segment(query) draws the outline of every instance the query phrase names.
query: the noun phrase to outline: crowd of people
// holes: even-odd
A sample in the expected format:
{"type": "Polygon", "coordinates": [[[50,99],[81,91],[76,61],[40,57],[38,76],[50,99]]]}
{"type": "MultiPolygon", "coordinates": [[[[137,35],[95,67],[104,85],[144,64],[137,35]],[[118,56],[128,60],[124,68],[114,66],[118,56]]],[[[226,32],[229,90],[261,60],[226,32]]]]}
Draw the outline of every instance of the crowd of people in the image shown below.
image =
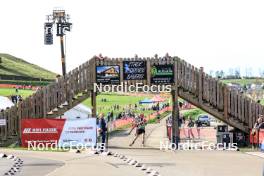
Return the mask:
{"type": "MultiPolygon", "coordinates": [[[[103,112],[107,111],[106,116],[107,117],[105,117],[108,122],[120,119],[134,118],[136,117],[136,113],[134,112],[141,112],[145,113],[147,111],[153,111],[153,113],[165,108],[169,106],[169,103],[157,103],[151,106],[140,106],[137,104],[131,104],[122,106],[122,105],[115,104],[109,107],[106,107],[102,106],[97,109],[101,112],[103,112]]],[[[107,99],[101,99],[102,103],[103,102],[107,101],[107,99]]]]}
{"type": "Polygon", "coordinates": [[[16,104],[20,101],[22,101],[22,96],[20,95],[11,95],[11,97],[10,97],[12,102],[15,104],[16,104]]]}
{"type": "Polygon", "coordinates": [[[34,90],[38,88],[36,87],[31,86],[33,85],[17,85],[13,87],[16,89],[17,92],[19,89],[28,90],[34,90]]]}
{"type": "MultiPolygon", "coordinates": [[[[202,125],[201,121],[197,120],[192,120],[194,119],[190,116],[189,115],[187,119],[181,114],[180,113],[180,117],[178,121],[179,127],[181,130],[182,128],[183,134],[184,136],[189,139],[193,139],[195,138],[193,130],[195,129],[197,133],[197,138],[199,139],[201,138],[201,134],[200,133],[202,125]]],[[[172,116],[171,116],[167,119],[167,123],[166,121],[168,127],[172,127],[172,116]]]]}

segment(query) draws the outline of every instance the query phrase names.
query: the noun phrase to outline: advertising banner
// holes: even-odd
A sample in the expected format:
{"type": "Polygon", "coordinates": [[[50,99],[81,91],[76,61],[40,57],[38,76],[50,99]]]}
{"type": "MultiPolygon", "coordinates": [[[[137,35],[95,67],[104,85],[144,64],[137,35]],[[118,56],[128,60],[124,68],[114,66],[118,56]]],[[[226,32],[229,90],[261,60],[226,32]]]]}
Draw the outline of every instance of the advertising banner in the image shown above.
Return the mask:
{"type": "Polygon", "coordinates": [[[124,80],[145,80],[146,78],[146,61],[123,61],[124,70],[123,71],[123,76],[124,80]]]}
{"type": "Polygon", "coordinates": [[[96,66],[96,80],[97,84],[120,84],[120,67],[118,65],[114,65],[112,66],[96,66]]]}
{"type": "Polygon", "coordinates": [[[31,144],[36,144],[34,145],[42,144],[46,146],[51,145],[56,145],[60,147],[64,147],[72,145],[72,146],[79,145],[91,146],[92,144],[96,144],[96,118],[90,118],[88,119],[73,120],[59,119],[22,119],[21,123],[22,145],[23,147],[27,147],[31,144]]]}
{"type": "Polygon", "coordinates": [[[166,65],[153,65],[151,68],[151,83],[154,84],[169,84],[174,83],[174,73],[173,68],[174,68],[172,64],[168,64],[166,65]]]}
{"type": "Polygon", "coordinates": [[[62,133],[61,133],[58,145],[61,147],[64,146],[73,146],[80,145],[91,146],[95,144],[96,144],[96,118],[88,118],[90,119],[71,120],[66,120],[62,133]]]}

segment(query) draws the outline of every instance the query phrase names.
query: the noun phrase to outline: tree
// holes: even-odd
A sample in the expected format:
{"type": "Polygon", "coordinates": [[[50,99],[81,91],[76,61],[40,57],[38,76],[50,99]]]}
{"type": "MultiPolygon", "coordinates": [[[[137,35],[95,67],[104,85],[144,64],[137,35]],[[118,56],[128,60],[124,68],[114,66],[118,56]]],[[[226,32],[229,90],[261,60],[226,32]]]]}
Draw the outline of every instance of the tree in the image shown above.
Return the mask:
{"type": "Polygon", "coordinates": [[[236,69],[235,72],[235,77],[237,78],[241,78],[240,73],[240,69],[236,69]]]}
{"type": "Polygon", "coordinates": [[[252,77],[252,68],[248,68],[247,66],[246,71],[246,77],[248,78],[252,77]]]}
{"type": "Polygon", "coordinates": [[[216,71],[215,74],[216,79],[217,78],[221,78],[220,75],[220,71],[216,71]]]}
{"type": "Polygon", "coordinates": [[[209,75],[213,77],[214,72],[215,71],[211,70],[209,71],[209,75]]]}
{"type": "Polygon", "coordinates": [[[261,78],[264,78],[264,70],[260,69],[259,70],[259,74],[261,78]]]}
{"type": "Polygon", "coordinates": [[[0,65],[2,62],[2,57],[0,57],[0,65]]]}
{"type": "Polygon", "coordinates": [[[224,78],[224,71],[222,70],[217,70],[215,73],[215,77],[219,79],[220,79],[224,78]]]}
{"type": "Polygon", "coordinates": [[[222,78],[224,78],[225,74],[223,70],[221,70],[220,73],[219,77],[220,76],[222,78]]]}
{"type": "Polygon", "coordinates": [[[234,76],[234,72],[233,68],[230,68],[229,71],[229,76],[232,76],[230,77],[234,76]]]}

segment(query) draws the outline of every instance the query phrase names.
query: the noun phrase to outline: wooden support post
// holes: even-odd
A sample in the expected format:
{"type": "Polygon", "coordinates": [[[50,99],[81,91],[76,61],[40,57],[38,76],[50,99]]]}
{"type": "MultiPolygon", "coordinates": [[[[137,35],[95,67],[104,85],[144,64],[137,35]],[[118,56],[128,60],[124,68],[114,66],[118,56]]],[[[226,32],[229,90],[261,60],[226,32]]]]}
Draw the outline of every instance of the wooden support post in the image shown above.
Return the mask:
{"type": "Polygon", "coordinates": [[[203,67],[201,67],[199,71],[199,81],[198,79],[199,83],[199,89],[198,87],[199,93],[199,98],[198,96],[199,100],[199,103],[202,103],[203,99],[202,101],[203,97],[203,67]]]}
{"type": "Polygon", "coordinates": [[[178,147],[178,143],[180,139],[179,133],[180,135],[179,128],[179,115],[178,98],[178,89],[176,86],[175,90],[172,90],[172,102],[173,106],[172,115],[172,143],[177,145],[178,147]]]}
{"type": "Polygon", "coordinates": [[[96,92],[93,90],[91,90],[91,98],[92,112],[92,117],[96,117],[97,113],[96,115],[97,112],[96,103],[96,92]]]}
{"type": "Polygon", "coordinates": [[[227,87],[225,86],[223,87],[224,91],[223,89],[224,93],[224,116],[226,120],[228,117],[228,96],[229,96],[227,87]]]}
{"type": "Polygon", "coordinates": [[[178,83],[177,66],[178,62],[176,61],[175,60],[174,69],[174,80],[175,86],[174,84],[171,94],[172,92],[172,103],[173,107],[172,114],[172,136],[171,140],[172,143],[177,145],[177,149],[178,148],[178,144],[180,140],[179,122],[179,114],[178,97],[178,83]]]}

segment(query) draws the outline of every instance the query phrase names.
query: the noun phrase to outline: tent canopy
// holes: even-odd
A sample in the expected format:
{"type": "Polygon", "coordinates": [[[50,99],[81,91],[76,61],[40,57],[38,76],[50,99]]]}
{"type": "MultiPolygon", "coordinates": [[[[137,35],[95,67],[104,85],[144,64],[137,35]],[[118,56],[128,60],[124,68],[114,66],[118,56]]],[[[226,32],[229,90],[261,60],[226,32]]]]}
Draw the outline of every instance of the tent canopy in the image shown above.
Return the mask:
{"type": "Polygon", "coordinates": [[[12,101],[6,97],[2,96],[0,96],[0,110],[5,109],[8,107],[10,108],[11,107],[14,105],[12,101]]]}
{"type": "Polygon", "coordinates": [[[90,108],[82,104],[80,104],[76,106],[64,113],[64,118],[69,119],[75,119],[79,118],[83,119],[86,118],[91,117],[92,112],[90,108]]]}
{"type": "Polygon", "coordinates": [[[153,102],[164,102],[166,100],[158,95],[157,95],[155,96],[151,99],[153,102]]]}
{"type": "Polygon", "coordinates": [[[145,98],[145,99],[140,101],[139,104],[148,104],[153,103],[153,101],[149,99],[145,98]]]}

